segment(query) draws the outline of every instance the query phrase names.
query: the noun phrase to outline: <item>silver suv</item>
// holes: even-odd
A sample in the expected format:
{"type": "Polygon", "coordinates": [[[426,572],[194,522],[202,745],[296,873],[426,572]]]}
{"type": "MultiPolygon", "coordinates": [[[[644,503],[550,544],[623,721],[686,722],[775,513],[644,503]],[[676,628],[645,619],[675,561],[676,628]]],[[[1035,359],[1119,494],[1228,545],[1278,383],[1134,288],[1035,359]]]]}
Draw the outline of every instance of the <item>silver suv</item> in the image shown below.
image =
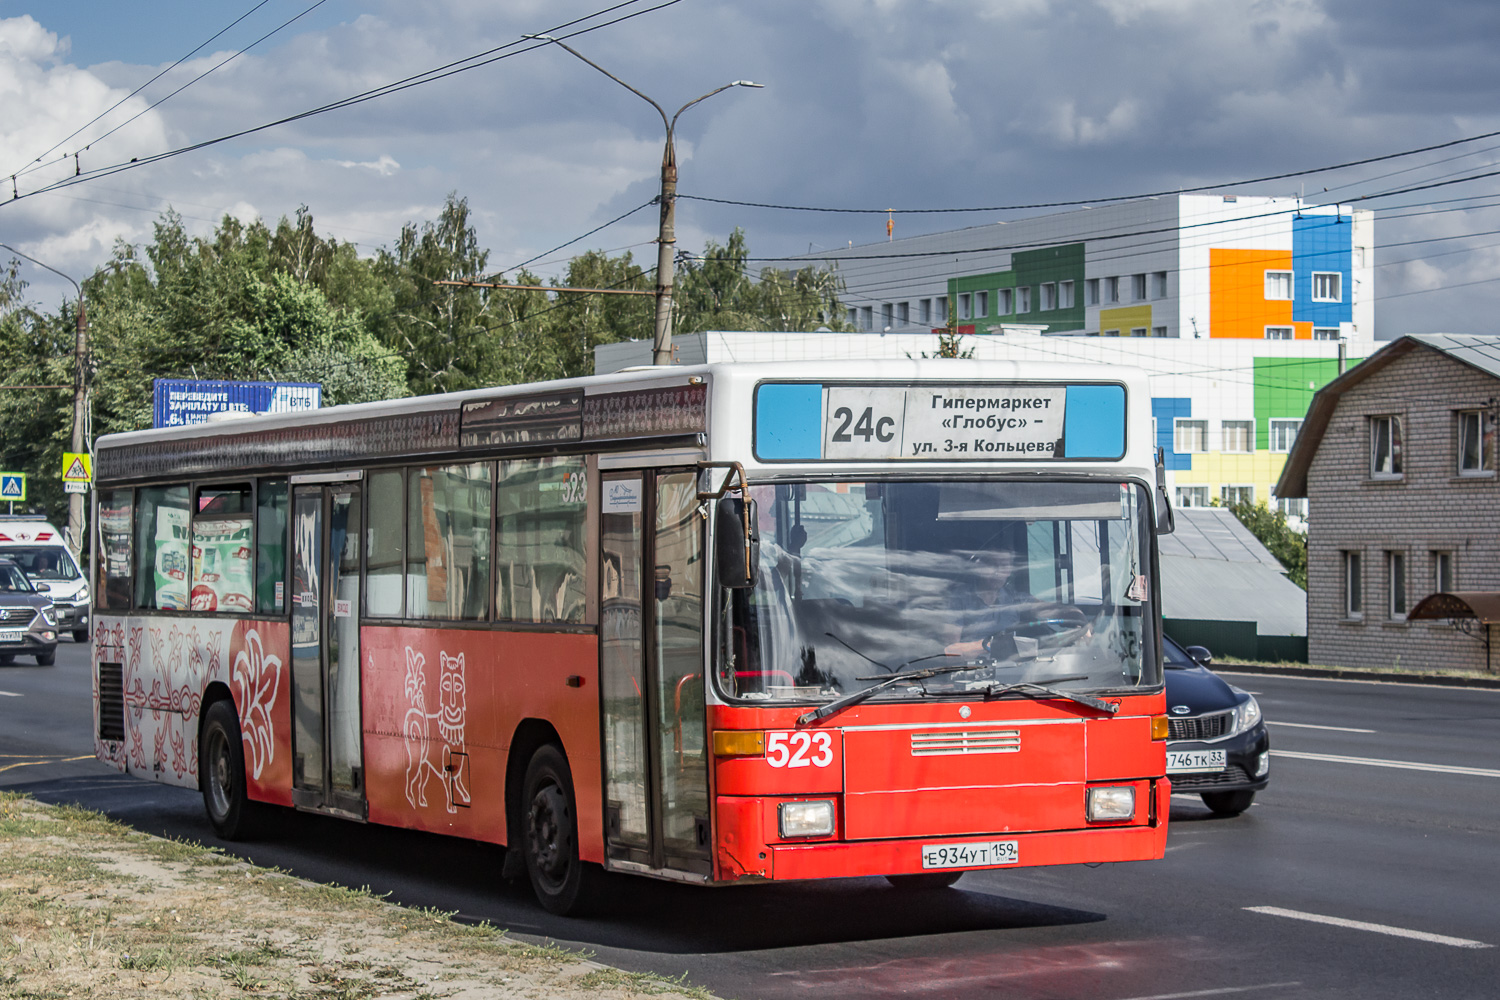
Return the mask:
{"type": "Polygon", "coordinates": [[[56,612],[45,583],[34,585],[18,565],[9,558],[0,558],[0,664],[11,664],[17,654],[34,656],[39,666],[54,665],[58,638],[56,612]]]}

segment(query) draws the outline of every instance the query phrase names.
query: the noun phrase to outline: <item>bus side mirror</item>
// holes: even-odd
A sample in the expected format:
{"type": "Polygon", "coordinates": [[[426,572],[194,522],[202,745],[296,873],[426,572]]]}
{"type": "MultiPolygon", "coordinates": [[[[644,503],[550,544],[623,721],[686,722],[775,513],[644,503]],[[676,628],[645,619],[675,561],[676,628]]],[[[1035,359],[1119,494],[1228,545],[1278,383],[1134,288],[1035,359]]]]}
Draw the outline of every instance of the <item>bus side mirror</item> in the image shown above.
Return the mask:
{"type": "Polygon", "coordinates": [[[756,504],[754,500],[732,497],[724,497],[717,501],[715,530],[718,581],[721,586],[730,589],[742,589],[754,586],[759,563],[760,543],[756,504]]]}

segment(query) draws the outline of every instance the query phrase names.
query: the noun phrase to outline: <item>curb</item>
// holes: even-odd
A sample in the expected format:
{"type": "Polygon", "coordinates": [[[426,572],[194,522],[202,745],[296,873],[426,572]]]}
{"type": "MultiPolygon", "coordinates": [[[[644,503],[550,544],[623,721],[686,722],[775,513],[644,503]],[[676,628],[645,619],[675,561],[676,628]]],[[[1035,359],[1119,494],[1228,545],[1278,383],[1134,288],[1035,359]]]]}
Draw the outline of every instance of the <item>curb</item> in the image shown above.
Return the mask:
{"type": "Polygon", "coordinates": [[[1311,678],[1414,684],[1438,686],[1492,689],[1500,690],[1500,678],[1468,677],[1414,673],[1402,674],[1364,670],[1342,670],[1310,667],[1306,668],[1234,663],[1212,663],[1209,668],[1217,672],[1259,674],[1311,678]]]}

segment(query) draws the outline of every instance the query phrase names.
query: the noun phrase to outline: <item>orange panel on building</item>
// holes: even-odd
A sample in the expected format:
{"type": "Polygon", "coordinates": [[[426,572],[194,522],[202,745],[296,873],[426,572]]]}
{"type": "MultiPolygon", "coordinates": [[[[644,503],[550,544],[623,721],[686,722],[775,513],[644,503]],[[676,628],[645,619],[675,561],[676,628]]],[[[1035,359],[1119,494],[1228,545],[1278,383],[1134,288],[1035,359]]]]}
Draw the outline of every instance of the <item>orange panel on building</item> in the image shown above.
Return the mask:
{"type": "MultiPolygon", "coordinates": [[[[1291,300],[1266,300],[1265,295],[1265,271],[1292,271],[1292,252],[1257,249],[1210,249],[1210,336],[1214,338],[1265,339],[1266,326],[1293,326],[1291,300]]],[[[1311,339],[1311,324],[1297,324],[1296,339],[1311,339]]]]}

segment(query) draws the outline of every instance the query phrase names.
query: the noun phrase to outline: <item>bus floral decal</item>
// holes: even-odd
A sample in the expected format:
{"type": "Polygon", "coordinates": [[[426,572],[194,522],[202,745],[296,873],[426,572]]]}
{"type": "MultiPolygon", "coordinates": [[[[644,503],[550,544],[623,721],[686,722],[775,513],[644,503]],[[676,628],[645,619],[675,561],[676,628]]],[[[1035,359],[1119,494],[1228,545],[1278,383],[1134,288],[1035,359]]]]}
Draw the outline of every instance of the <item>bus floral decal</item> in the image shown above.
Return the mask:
{"type": "Polygon", "coordinates": [[[241,717],[242,738],[252,777],[258,780],[266,766],[274,760],[276,746],[272,713],[277,695],[282,664],[278,656],[265,653],[261,636],[256,628],[247,628],[233,660],[233,679],[238,692],[241,717]]]}
{"type": "Polygon", "coordinates": [[[408,762],[405,775],[405,795],[412,808],[427,807],[426,786],[434,776],[444,783],[446,795],[446,811],[455,814],[459,805],[468,806],[471,799],[463,769],[451,767],[452,756],[465,754],[466,692],[464,653],[452,656],[440,651],[439,705],[437,711],[428,711],[425,655],[407,646],[406,651],[406,673],[404,689],[410,706],[404,720],[403,731],[408,762]],[[432,722],[437,724],[437,740],[433,739],[432,722]]]}

